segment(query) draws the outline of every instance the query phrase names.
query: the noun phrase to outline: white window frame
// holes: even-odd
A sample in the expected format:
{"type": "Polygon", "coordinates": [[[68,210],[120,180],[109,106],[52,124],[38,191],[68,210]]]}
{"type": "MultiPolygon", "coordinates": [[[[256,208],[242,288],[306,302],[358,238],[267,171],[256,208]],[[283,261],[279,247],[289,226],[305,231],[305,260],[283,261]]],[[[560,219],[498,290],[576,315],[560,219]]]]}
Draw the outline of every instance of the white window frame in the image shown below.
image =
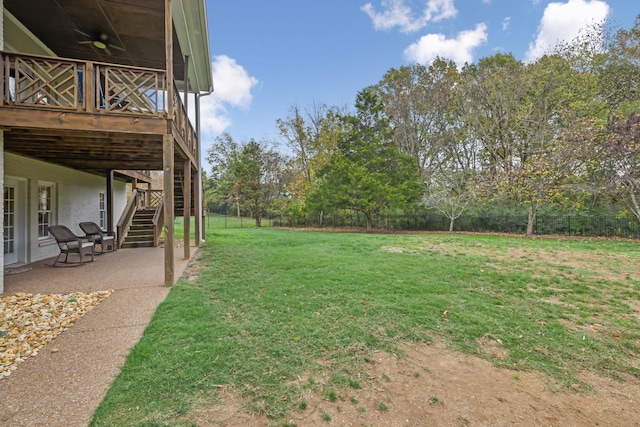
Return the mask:
{"type": "Polygon", "coordinates": [[[47,228],[50,225],[56,224],[56,184],[52,182],[38,181],[37,196],[38,220],[38,240],[43,240],[51,238],[47,228]],[[42,195],[41,190],[44,188],[49,188],[49,196],[45,203],[48,201],[48,205],[43,209],[43,204],[41,199],[42,195]],[[47,221],[42,221],[42,214],[47,213],[48,215],[47,221]]]}
{"type": "Polygon", "coordinates": [[[99,193],[99,227],[103,230],[105,230],[106,226],[107,219],[106,200],[106,192],[102,191],[100,192],[99,193]]]}

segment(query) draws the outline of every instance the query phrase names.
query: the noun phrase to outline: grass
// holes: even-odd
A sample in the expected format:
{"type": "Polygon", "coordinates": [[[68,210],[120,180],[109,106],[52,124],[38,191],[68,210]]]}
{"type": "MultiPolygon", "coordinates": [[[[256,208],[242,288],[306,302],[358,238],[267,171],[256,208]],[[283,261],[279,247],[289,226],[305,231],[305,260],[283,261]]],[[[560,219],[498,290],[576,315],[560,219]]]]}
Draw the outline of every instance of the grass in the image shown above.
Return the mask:
{"type": "MultiPolygon", "coordinates": [[[[203,219],[206,229],[211,230],[218,230],[236,228],[255,228],[255,220],[247,217],[239,217],[231,215],[209,214],[203,219]]],[[[174,238],[178,241],[182,240],[184,236],[184,217],[176,217],[174,223],[174,238]]],[[[192,216],[190,222],[190,234],[192,241],[195,237],[195,217],[192,216]]],[[[270,219],[264,219],[262,224],[266,227],[271,225],[270,219]]],[[[161,233],[161,241],[163,238],[163,233],[161,233]]]]}
{"type": "Polygon", "coordinates": [[[200,248],[201,275],[192,282],[179,281],[159,308],[140,342],[135,346],[91,422],[93,426],[130,425],[192,425],[188,414],[203,402],[215,403],[219,387],[229,385],[247,402],[246,409],[279,421],[289,413],[307,408],[301,394],[305,387],[332,401],[338,390],[359,388],[361,375],[373,349],[399,353],[403,342],[427,342],[437,337],[453,349],[487,358],[499,366],[542,372],[554,383],[571,391],[571,384],[581,383],[577,374],[585,370],[620,379],[630,376],[639,377],[640,338],[637,315],[640,294],[640,249],[636,242],[530,239],[499,236],[433,234],[425,235],[391,235],[303,232],[272,229],[209,229],[207,243],[200,248]],[[498,341],[507,354],[497,360],[483,343],[498,341]],[[328,381],[314,381],[329,371],[328,381]],[[295,379],[308,377],[302,385],[295,379]]]}

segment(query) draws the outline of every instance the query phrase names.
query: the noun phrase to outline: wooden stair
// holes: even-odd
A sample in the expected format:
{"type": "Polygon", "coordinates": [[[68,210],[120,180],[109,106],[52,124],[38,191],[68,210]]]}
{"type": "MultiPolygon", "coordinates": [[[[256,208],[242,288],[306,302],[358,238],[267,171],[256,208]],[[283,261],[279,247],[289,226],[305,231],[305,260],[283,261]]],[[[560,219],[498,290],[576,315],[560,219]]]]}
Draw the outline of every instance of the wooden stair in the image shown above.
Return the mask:
{"type": "MultiPolygon", "coordinates": [[[[183,178],[184,176],[182,171],[176,171],[174,175],[174,216],[184,216],[184,193],[183,178]]],[[[191,214],[193,217],[195,210],[195,203],[193,198],[193,194],[191,194],[191,214]]]]}
{"type": "Polygon", "coordinates": [[[153,219],[155,211],[152,209],[140,209],[136,211],[126,237],[122,245],[123,248],[152,247],[154,246],[154,234],[153,219]]]}

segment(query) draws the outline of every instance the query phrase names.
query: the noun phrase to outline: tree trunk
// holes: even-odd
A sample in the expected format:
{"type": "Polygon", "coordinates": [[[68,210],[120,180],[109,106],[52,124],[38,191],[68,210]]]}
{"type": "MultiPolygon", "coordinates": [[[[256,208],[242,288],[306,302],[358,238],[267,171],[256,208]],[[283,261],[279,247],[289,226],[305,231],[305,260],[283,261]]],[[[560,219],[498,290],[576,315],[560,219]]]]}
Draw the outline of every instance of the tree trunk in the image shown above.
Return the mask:
{"type": "Polygon", "coordinates": [[[528,220],[526,234],[527,237],[532,237],[533,235],[533,229],[536,216],[536,212],[535,203],[531,202],[529,207],[528,220]]]}
{"type": "Polygon", "coordinates": [[[371,214],[369,213],[365,213],[366,219],[366,224],[367,232],[371,232],[373,231],[371,214]]]}
{"type": "Polygon", "coordinates": [[[237,209],[237,217],[239,218],[241,217],[240,206],[239,200],[236,201],[237,209]]]}
{"type": "Polygon", "coordinates": [[[450,220],[449,228],[449,232],[453,232],[454,230],[454,226],[455,218],[451,217],[450,220]]]}
{"type": "Polygon", "coordinates": [[[322,209],[320,213],[319,227],[321,228],[323,224],[323,215],[324,211],[322,209]]]}
{"type": "Polygon", "coordinates": [[[261,226],[261,217],[257,217],[255,218],[256,228],[260,228],[261,226]]]}

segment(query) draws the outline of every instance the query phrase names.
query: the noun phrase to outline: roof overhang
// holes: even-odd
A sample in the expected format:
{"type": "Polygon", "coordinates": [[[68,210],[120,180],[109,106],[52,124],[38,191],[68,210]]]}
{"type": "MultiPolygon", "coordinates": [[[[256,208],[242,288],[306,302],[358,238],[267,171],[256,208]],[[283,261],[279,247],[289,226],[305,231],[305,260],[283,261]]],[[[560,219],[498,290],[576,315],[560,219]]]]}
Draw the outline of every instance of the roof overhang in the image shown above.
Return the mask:
{"type": "Polygon", "coordinates": [[[182,0],[172,2],[172,12],[175,31],[181,48],[182,54],[189,57],[189,66],[188,64],[190,86],[189,91],[197,93],[211,93],[213,90],[209,38],[208,32],[205,0],[182,0]]]}

